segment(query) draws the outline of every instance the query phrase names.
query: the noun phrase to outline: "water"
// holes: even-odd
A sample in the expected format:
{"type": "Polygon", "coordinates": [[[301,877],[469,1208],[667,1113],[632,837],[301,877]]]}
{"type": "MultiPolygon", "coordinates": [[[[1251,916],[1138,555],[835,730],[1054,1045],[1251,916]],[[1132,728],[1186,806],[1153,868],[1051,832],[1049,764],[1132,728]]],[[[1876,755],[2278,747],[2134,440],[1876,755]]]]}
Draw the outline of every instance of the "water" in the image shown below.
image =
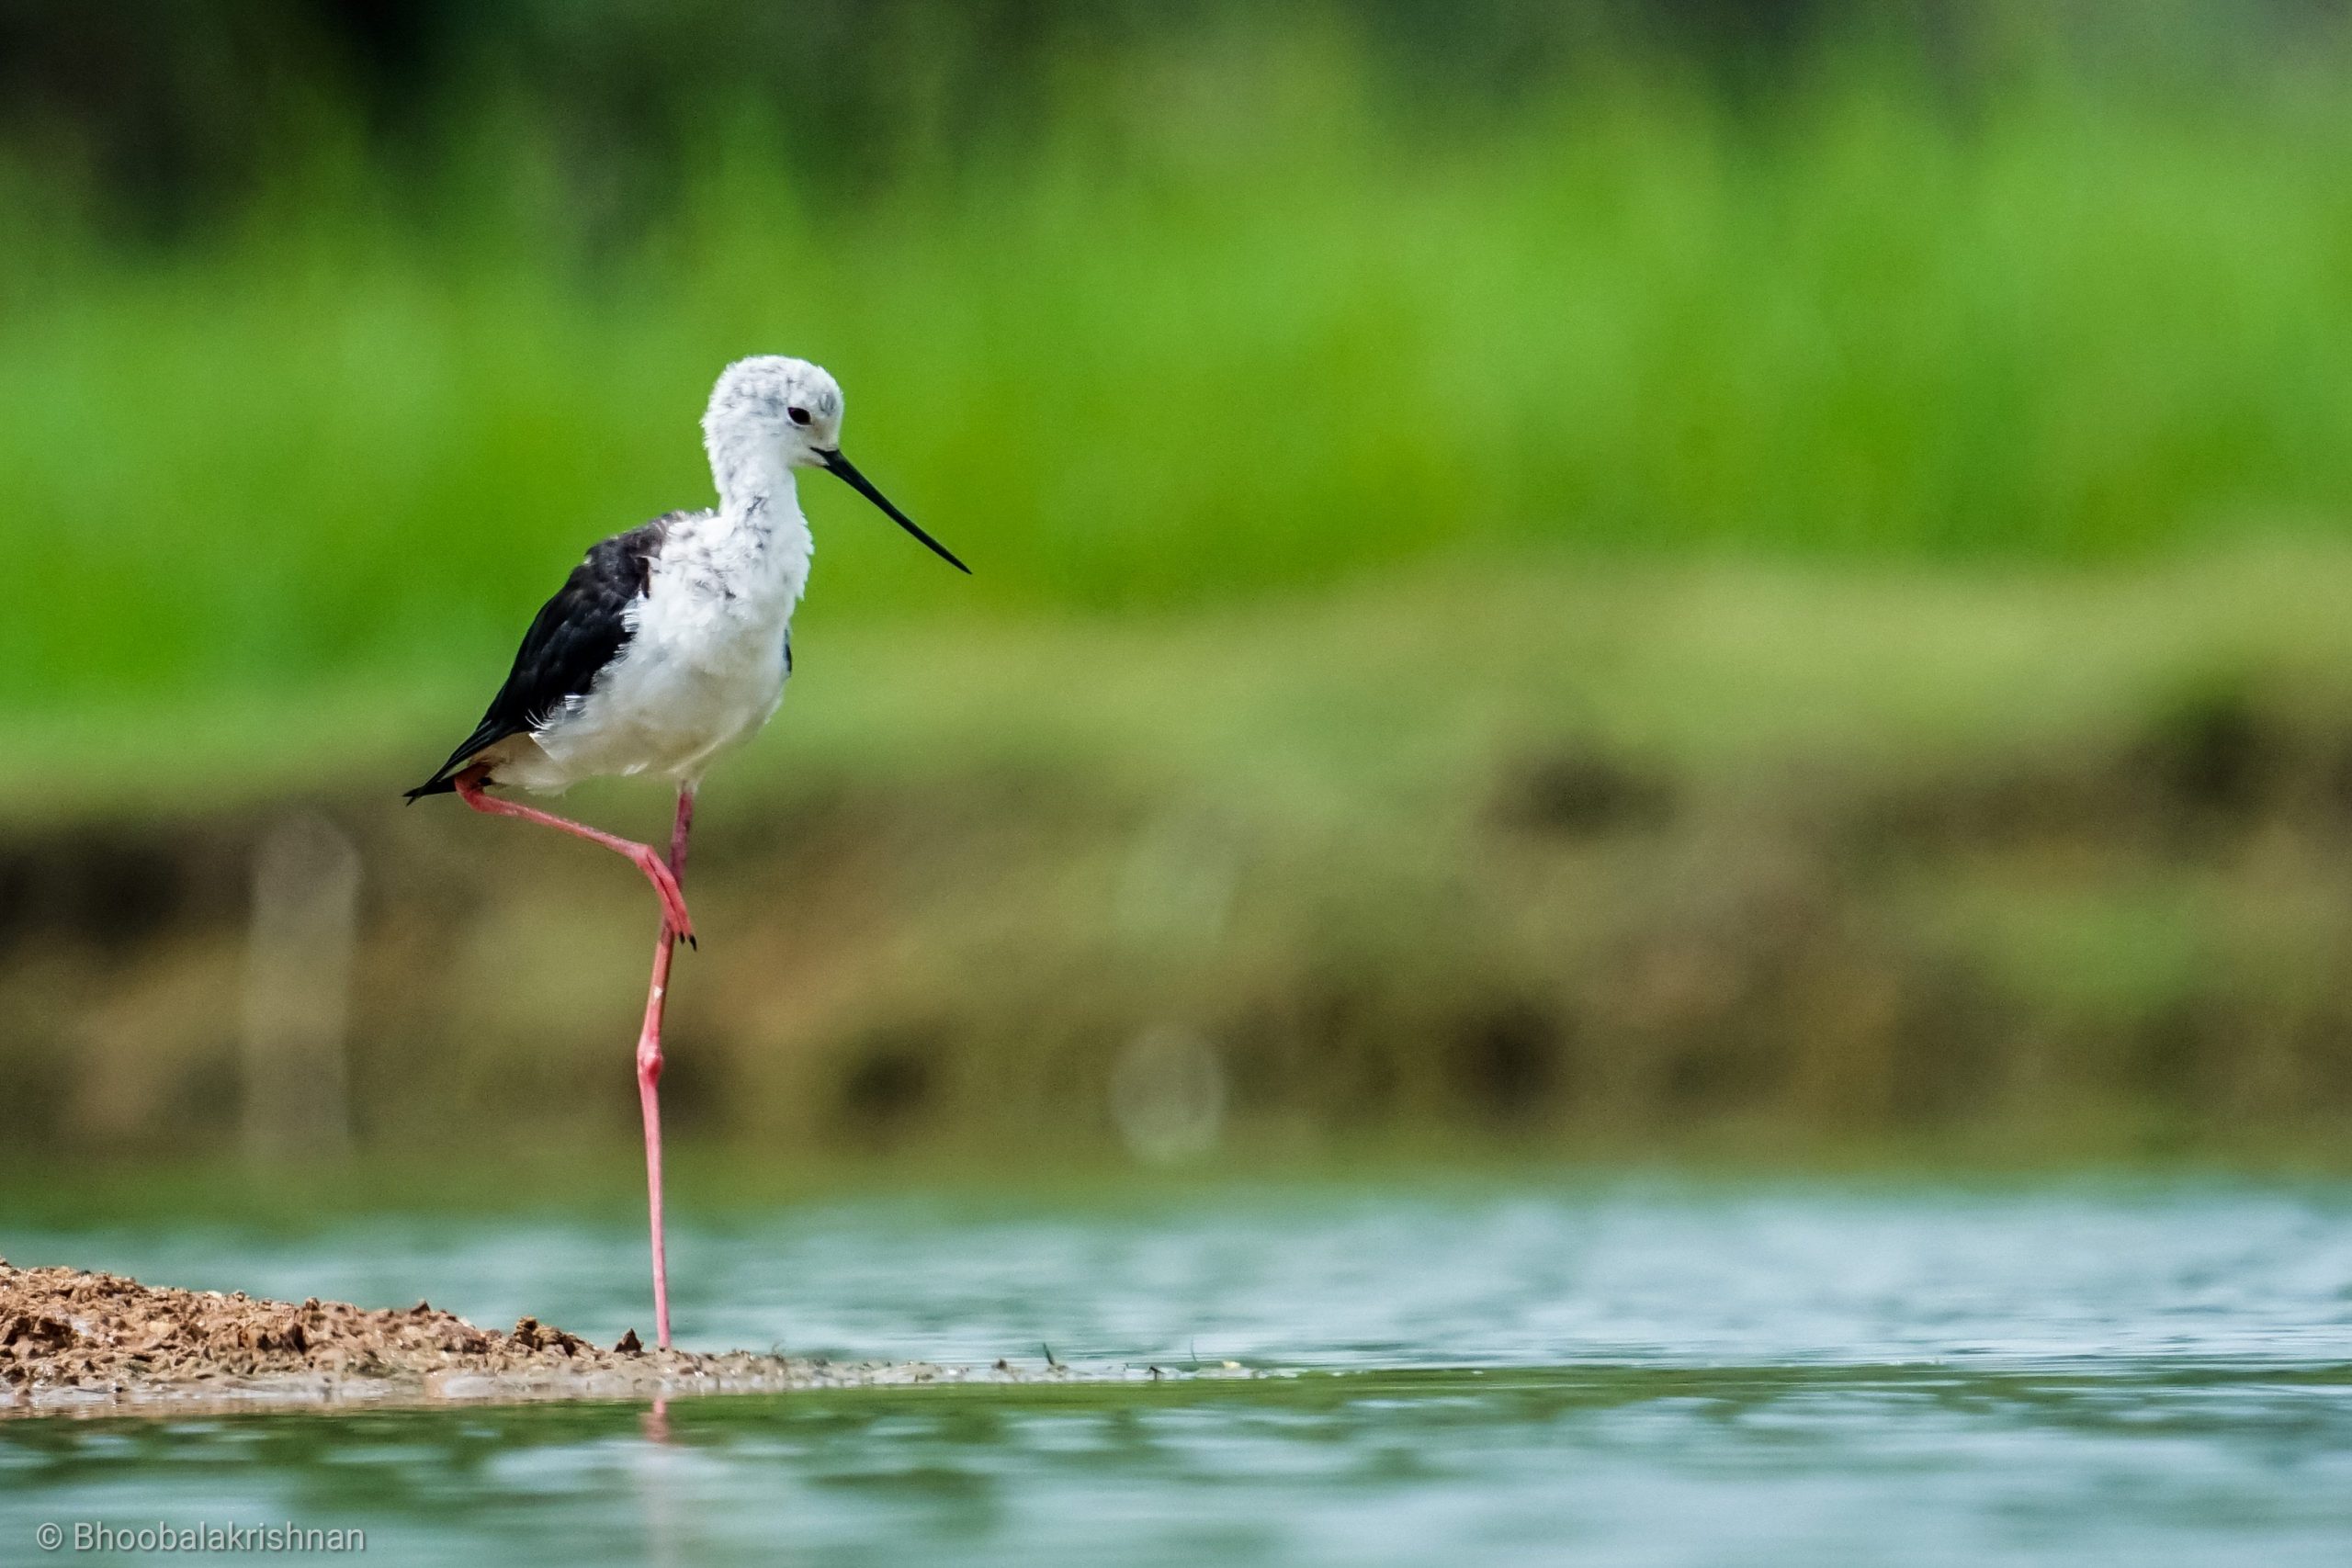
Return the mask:
{"type": "MultiPolygon", "coordinates": [[[[849,1392],[673,1404],[176,1419],[0,1421],[0,1563],[31,1559],[39,1524],[274,1521],[366,1529],[368,1561],[402,1562],[1247,1563],[2352,1562],[2352,1190],[2195,1185],[2010,1190],[1628,1185],[1539,1190],[1250,1191],[1059,1208],[867,1201],[681,1228],[673,1248],[682,1342],[963,1361],[1057,1357],[1176,1368],[1230,1359],[1287,1374],[1253,1382],[849,1392]]],[[[440,1218],[355,1222],[289,1238],[202,1227],[31,1233],[0,1224],[0,1248],[17,1262],[71,1260],[178,1282],[403,1305],[420,1295],[492,1324],[528,1312],[605,1338],[643,1321],[640,1245],[633,1228],[440,1218]]]]}

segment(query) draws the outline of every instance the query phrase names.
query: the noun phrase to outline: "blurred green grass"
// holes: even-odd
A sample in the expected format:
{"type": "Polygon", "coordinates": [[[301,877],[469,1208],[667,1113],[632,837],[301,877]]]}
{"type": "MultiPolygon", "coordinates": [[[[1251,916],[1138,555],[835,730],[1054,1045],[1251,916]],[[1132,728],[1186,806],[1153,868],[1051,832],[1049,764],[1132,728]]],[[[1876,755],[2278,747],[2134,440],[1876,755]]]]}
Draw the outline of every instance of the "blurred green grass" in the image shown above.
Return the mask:
{"type": "Polygon", "coordinates": [[[322,133],[198,241],[140,252],[25,168],[0,177],[0,507],[19,591],[0,624],[0,716],[307,704],[334,690],[489,688],[527,614],[588,540],[708,493],[695,423],[714,370],[741,352],[796,351],[828,363],[850,391],[849,447],[896,498],[978,566],[969,583],[937,569],[834,486],[810,486],[821,548],[811,616],[891,624],[910,616],[1130,613],[1230,604],[1436,556],[1756,554],[1884,561],[2086,562],[2276,532],[2346,533],[2352,495],[2352,188],[2346,89],[2283,67],[2258,95],[2030,73],[1954,104],[1917,67],[1863,51],[1829,58],[1769,104],[1739,104],[1640,66],[1593,73],[1473,124],[1442,124],[1385,101],[1340,42],[1308,31],[1233,53],[1068,76],[1037,141],[972,148],[963,165],[848,203],[796,186],[756,112],[717,112],[673,206],[616,240],[583,240],[544,128],[481,109],[420,166],[392,168],[322,133]]]}

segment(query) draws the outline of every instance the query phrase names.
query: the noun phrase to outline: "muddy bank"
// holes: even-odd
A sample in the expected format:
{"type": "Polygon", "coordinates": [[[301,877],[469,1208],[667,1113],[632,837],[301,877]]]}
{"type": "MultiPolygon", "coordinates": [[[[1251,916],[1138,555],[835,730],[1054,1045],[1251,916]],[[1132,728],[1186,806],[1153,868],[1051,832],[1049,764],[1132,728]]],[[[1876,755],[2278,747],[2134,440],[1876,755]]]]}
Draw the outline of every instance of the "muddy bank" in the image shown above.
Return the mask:
{"type": "MultiPolygon", "coordinates": [[[[1724,784],[1623,749],[1571,739],[1493,758],[1417,836],[1364,824],[1317,840],[1237,811],[1171,810],[1069,783],[1026,798],[1000,781],[713,807],[695,901],[707,941],[676,971],[665,1108],[675,1135],[739,1141],[800,1157],[1058,1144],[1183,1158],[1239,1137],[1284,1146],[1401,1127],[1589,1150],[1746,1127],[1775,1141],[1987,1130],[2112,1152],[2326,1131],[2352,1102],[2352,734],[2235,697],[2093,740],[1875,773],[1823,764],[1724,784]]],[[[1,847],[0,867],[57,920],[0,944],[0,1125],[18,1148],[179,1151],[277,1139],[305,1152],[430,1146],[484,1134],[626,1151],[635,1140],[630,1052],[649,942],[642,888],[603,856],[513,825],[322,799],[173,824],[118,825],[1,847]],[[347,953],[257,959],[246,866],[285,819],[327,825],[360,872],[347,953]],[[333,972],[336,995],[256,1000],[257,976],[333,972]]]]}
{"type": "Polygon", "coordinates": [[[58,1267],[17,1269],[0,1259],[0,1415],[642,1398],[927,1383],[1107,1382],[1244,1374],[1238,1367],[1181,1372],[1173,1369],[997,1363],[985,1369],[879,1362],[840,1363],[742,1352],[714,1355],[645,1348],[633,1330],[609,1348],[526,1316],[507,1332],[484,1329],[423,1302],[407,1310],[373,1310],[312,1298],[298,1303],[143,1285],[129,1278],[58,1267]]]}
{"type": "MultiPolygon", "coordinates": [[[[1211,630],[956,634],[951,645],[847,649],[796,701],[769,773],[755,750],[706,793],[688,887],[704,941],[673,975],[663,1111],[674,1137],[787,1160],[1047,1153],[1178,1162],[1227,1149],[1307,1156],[1423,1135],[1598,1157],[1715,1141],[1780,1153],[1875,1140],[2066,1157],[2293,1150],[2335,1162],[2352,1102],[2352,571],[1973,588],[1739,577],[1483,584],[1457,598],[1373,595],[1211,630]]],[[[631,1057],[653,924],[643,883],[610,856],[555,835],[397,798],[390,763],[377,775],[289,792],[264,776],[233,800],[0,823],[0,1146],[62,1156],[466,1149],[484,1141],[628,1156],[639,1135],[631,1057]]],[[[667,830],[658,790],[574,795],[580,814],[643,837],[667,830]]]]}

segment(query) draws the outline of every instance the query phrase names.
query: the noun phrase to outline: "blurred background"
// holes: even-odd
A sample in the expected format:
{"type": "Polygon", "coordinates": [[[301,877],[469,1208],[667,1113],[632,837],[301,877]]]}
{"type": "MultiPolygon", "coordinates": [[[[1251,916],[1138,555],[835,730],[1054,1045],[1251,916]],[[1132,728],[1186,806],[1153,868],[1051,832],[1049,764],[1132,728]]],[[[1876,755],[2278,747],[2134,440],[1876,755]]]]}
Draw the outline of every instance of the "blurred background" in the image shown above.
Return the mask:
{"type": "MultiPolygon", "coordinates": [[[[684,1155],[764,1169],[1221,1168],[1387,1159],[2342,1163],[2352,1066],[2352,8],[2335,0],[1352,0],[1291,6],[997,2],[8,4],[0,40],[0,1148],[65,1172],[130,1159],[607,1161],[619,1191],[637,1160],[630,1053],[655,915],[627,868],[559,837],[401,798],[471,725],[532,613],[590,541],[710,493],[695,422],[718,368],[747,352],[803,354],[842,378],[860,465],[976,570],[949,573],[837,485],[805,486],[820,553],[778,723],[708,783],[692,879],[703,950],[680,958],[664,1103],[684,1155]]],[[[569,800],[604,825],[658,836],[662,793],[616,784],[569,800]]]]}

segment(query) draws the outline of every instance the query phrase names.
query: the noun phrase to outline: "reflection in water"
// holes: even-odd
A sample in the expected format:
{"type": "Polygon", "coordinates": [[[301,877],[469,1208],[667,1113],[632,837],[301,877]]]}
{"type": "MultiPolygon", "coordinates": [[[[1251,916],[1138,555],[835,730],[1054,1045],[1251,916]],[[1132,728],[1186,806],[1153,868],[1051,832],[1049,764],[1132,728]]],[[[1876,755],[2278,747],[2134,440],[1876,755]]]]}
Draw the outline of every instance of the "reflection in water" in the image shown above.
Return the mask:
{"type": "MultiPolygon", "coordinates": [[[[2336,1189],[2174,1188],[1998,1190],[1620,1187],[1494,1194],[1221,1192],[1204,1201],[1069,1211],[867,1203],[816,1208],[689,1231],[703,1333],[763,1345],[786,1323],[836,1352],[986,1359],[1048,1341],[1067,1359],[1185,1364],[1238,1355],[1284,1374],[1247,1382],[916,1388],[628,1404],[175,1420],[0,1422],[0,1543],[23,1540],[42,1518],[281,1517],[365,1526],[373,1561],[1238,1563],[2041,1562],[2352,1562],[2352,1203],[2336,1189]]],[[[265,1242],[228,1233],[0,1235],[0,1251],[217,1280],[333,1281],[368,1300],[431,1292],[493,1319],[528,1304],[600,1334],[641,1304],[606,1291],[634,1231],[430,1219],[265,1242]]]]}
{"type": "Polygon", "coordinates": [[[667,1398],[656,1398],[639,1418],[639,1430],[645,1441],[634,1455],[632,1466],[644,1529],[645,1562],[663,1568],[684,1561],[677,1501],[677,1459],[669,1450],[673,1442],[667,1398]]]}
{"type": "Polygon", "coordinates": [[[1565,1545],[1584,1561],[1664,1560],[1976,1562],[2025,1550],[2057,1561],[2207,1562],[2220,1545],[2258,1548],[2262,1562],[2321,1562],[2352,1541],[2352,1372],[2346,1368],[2125,1366],[1973,1372],[1947,1368],[1590,1368],[1313,1374],[1250,1382],[922,1389],[681,1401],[656,1441],[640,1408],[551,1406],[178,1423],[29,1422],[0,1426],[1,1529],[59,1513],[283,1512],[308,1519],[359,1520],[390,1560],[616,1562],[894,1561],[1408,1562],[1543,1561],[1565,1545]]]}

